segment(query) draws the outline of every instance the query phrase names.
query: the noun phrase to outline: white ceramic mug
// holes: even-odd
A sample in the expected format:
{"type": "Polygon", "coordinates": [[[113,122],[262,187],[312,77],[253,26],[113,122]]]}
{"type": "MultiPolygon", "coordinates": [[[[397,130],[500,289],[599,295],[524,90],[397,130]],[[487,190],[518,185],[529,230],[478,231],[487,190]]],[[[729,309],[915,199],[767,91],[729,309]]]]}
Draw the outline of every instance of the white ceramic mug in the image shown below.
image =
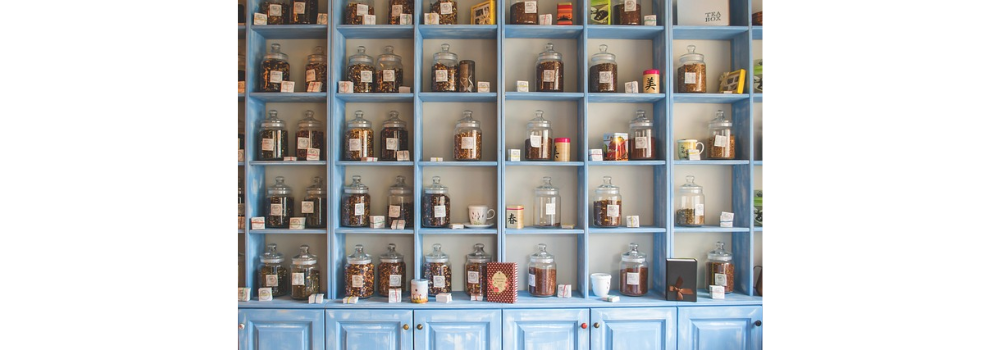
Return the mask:
{"type": "Polygon", "coordinates": [[[689,160],[691,154],[699,155],[705,150],[705,145],[701,142],[695,139],[682,139],[677,141],[677,155],[679,160],[689,160]]]}
{"type": "Polygon", "coordinates": [[[489,209],[487,205],[472,205],[468,207],[470,223],[473,225],[486,225],[488,221],[494,218],[496,214],[493,209],[489,209]]]}
{"type": "Polygon", "coordinates": [[[597,297],[602,298],[606,297],[609,293],[611,288],[611,275],[606,273],[595,273],[591,275],[591,280],[592,288],[594,293],[597,297]]]}

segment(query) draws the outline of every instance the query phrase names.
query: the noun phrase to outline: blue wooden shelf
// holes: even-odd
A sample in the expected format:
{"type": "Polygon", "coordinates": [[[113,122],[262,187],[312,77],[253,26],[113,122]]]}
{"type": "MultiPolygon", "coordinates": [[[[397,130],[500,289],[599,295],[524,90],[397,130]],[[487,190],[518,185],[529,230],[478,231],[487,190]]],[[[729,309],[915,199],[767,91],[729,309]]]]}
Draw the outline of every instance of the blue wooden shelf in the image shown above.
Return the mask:
{"type": "Polygon", "coordinates": [[[655,103],[665,99],[665,94],[637,93],[630,94],[624,93],[588,93],[588,101],[594,103],[655,103]]]}
{"type": "Polygon", "coordinates": [[[414,233],[413,228],[403,229],[404,230],[381,229],[363,228],[341,227],[334,230],[335,233],[340,234],[367,234],[390,235],[413,235],[414,233]]]}
{"type": "Polygon", "coordinates": [[[418,25],[418,31],[424,39],[497,39],[498,25],[418,25]]]}
{"type": "Polygon", "coordinates": [[[584,99],[584,93],[580,92],[504,92],[504,98],[508,101],[576,101],[584,99]]]}
{"type": "Polygon", "coordinates": [[[754,93],[753,96],[753,102],[757,103],[761,103],[763,102],[763,98],[762,93],[754,93]]]}
{"type": "Polygon", "coordinates": [[[624,25],[589,25],[587,29],[587,37],[590,39],[618,39],[641,40],[649,40],[664,35],[664,26],[646,26],[624,25]]]}
{"type": "Polygon", "coordinates": [[[763,228],[758,226],[759,227],[754,227],[753,231],[756,232],[763,232],[763,228]]]}
{"type": "Polygon", "coordinates": [[[481,93],[470,93],[448,92],[421,92],[417,94],[423,102],[496,102],[497,98],[497,92],[481,93]]]}
{"type": "Polygon", "coordinates": [[[580,235],[584,234],[584,229],[554,229],[542,228],[526,227],[522,229],[505,229],[504,233],[507,235],[574,235],[580,235]]]}
{"type": "Polygon", "coordinates": [[[327,93],[319,92],[312,93],[306,92],[294,92],[290,93],[274,92],[251,92],[249,97],[265,102],[287,102],[291,103],[298,102],[316,102],[325,103],[326,101],[327,93]]]}
{"type": "Polygon", "coordinates": [[[539,38],[562,39],[575,39],[580,37],[583,32],[583,25],[578,25],[504,25],[504,38],[539,38]]]}
{"type": "Polygon", "coordinates": [[[587,161],[586,163],[591,166],[655,166],[666,165],[666,161],[662,160],[631,160],[627,161],[587,161]]]}
{"type": "Polygon", "coordinates": [[[763,31],[762,26],[752,26],[751,31],[753,40],[762,40],[763,31]]]}
{"type": "Polygon", "coordinates": [[[251,161],[248,163],[252,166],[325,166],[327,163],[327,161],[251,161]]]}
{"type": "Polygon", "coordinates": [[[245,164],[245,162],[238,162],[238,166],[244,166],[245,164]]]}
{"type": "Polygon", "coordinates": [[[326,235],[328,230],[324,229],[307,229],[297,230],[285,229],[269,228],[271,229],[253,230],[248,231],[251,234],[305,234],[326,235]]]}
{"type": "Polygon", "coordinates": [[[761,160],[756,160],[751,163],[755,166],[761,166],[763,165],[763,161],[761,160]]]}
{"type": "Polygon", "coordinates": [[[343,35],[345,39],[413,39],[414,25],[386,25],[337,25],[336,30],[343,35]]]}
{"type": "Polygon", "coordinates": [[[447,228],[420,228],[416,231],[422,235],[434,234],[435,235],[462,235],[479,234],[496,235],[498,230],[495,225],[491,228],[482,228],[484,229],[474,228],[453,229],[447,228]]]}
{"type": "Polygon", "coordinates": [[[439,162],[421,161],[417,163],[422,167],[494,167],[498,165],[498,161],[447,161],[439,162]]]}
{"type": "Polygon", "coordinates": [[[675,103],[718,103],[727,104],[736,102],[747,99],[749,98],[749,94],[733,94],[711,93],[677,93],[672,95],[675,103]]]}
{"type": "Polygon", "coordinates": [[[413,102],[414,93],[336,93],[334,95],[336,99],[346,102],[359,102],[380,103],[413,102]]]}
{"type": "Polygon", "coordinates": [[[552,167],[576,167],[583,166],[585,162],[579,161],[560,162],[550,161],[520,161],[516,162],[504,161],[504,166],[529,166],[552,167]]]}
{"type": "Polygon", "coordinates": [[[661,233],[666,232],[666,228],[660,227],[644,226],[637,228],[629,228],[622,226],[624,227],[610,228],[603,228],[591,227],[587,230],[593,234],[602,234],[625,233],[661,233]]]}
{"type": "Polygon", "coordinates": [[[748,27],[744,26],[673,26],[673,40],[730,40],[744,34],[748,31],[748,27]]]}
{"type": "Polygon", "coordinates": [[[393,161],[391,160],[385,161],[380,160],[375,162],[357,161],[335,161],[334,164],[336,166],[360,166],[364,167],[369,166],[413,166],[415,162],[409,161],[393,161]]]}
{"type": "Polygon", "coordinates": [[[735,165],[747,165],[751,162],[747,160],[694,160],[696,161],[688,160],[674,160],[672,164],[676,165],[724,165],[728,166],[735,165]]]}
{"type": "Polygon", "coordinates": [[[750,232],[749,228],[745,227],[739,227],[725,228],[717,226],[688,227],[683,227],[678,226],[674,227],[674,233],[698,233],[721,232],[750,232]]]}
{"type": "Polygon", "coordinates": [[[245,98],[246,94],[244,93],[238,93],[238,100],[239,102],[243,102],[245,98]]]}
{"type": "Polygon", "coordinates": [[[252,31],[260,34],[266,39],[326,39],[328,30],[328,25],[311,24],[313,25],[295,24],[288,25],[250,25],[252,31]]]}

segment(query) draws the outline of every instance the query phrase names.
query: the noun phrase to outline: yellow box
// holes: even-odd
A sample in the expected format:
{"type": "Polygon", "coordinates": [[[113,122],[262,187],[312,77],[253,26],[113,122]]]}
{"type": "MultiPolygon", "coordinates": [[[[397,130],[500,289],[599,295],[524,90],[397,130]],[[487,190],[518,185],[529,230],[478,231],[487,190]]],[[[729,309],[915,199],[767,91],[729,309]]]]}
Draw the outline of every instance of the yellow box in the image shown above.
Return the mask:
{"type": "Polygon", "coordinates": [[[472,7],[470,11],[471,15],[471,24],[478,25],[491,25],[496,23],[495,16],[495,0],[489,0],[480,3],[472,7]]]}

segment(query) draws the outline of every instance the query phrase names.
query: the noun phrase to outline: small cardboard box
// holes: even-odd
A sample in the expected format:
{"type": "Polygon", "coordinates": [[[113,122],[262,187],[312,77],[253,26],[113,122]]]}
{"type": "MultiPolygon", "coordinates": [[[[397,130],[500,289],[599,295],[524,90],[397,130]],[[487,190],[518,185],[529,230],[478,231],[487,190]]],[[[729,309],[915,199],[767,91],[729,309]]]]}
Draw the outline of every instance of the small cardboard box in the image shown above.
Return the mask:
{"type": "Polygon", "coordinates": [[[668,258],[666,261],[666,277],[667,287],[666,300],[672,301],[697,302],[697,292],[696,288],[697,280],[697,260],[692,258],[668,258]]]}
{"type": "Polygon", "coordinates": [[[629,133],[605,133],[603,137],[603,146],[604,160],[609,161],[628,161],[628,145],[629,133]]]}
{"type": "Polygon", "coordinates": [[[610,25],[611,23],[611,12],[612,14],[611,0],[591,0],[588,19],[589,24],[610,25]]]}
{"type": "Polygon", "coordinates": [[[729,0],[677,0],[677,25],[702,26],[730,26],[730,17],[729,0]]]}

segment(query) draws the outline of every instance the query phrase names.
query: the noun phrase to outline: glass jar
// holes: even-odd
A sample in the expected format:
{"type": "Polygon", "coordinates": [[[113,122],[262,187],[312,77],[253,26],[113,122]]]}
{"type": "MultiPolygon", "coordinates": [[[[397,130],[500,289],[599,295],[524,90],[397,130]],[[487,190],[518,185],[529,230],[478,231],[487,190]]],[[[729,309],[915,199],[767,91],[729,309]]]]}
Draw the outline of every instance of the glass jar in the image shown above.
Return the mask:
{"type": "Polygon", "coordinates": [[[538,15],[537,2],[533,0],[514,0],[510,8],[510,24],[539,24],[538,15]]]}
{"type": "Polygon", "coordinates": [[[433,64],[431,68],[431,91],[436,92],[457,92],[457,72],[458,58],[457,54],[450,52],[450,44],[441,44],[442,51],[434,54],[433,59],[433,64]]]}
{"type": "Polygon", "coordinates": [[[685,184],[681,186],[678,192],[679,193],[680,203],[675,215],[675,226],[696,227],[703,226],[705,222],[705,198],[702,187],[694,183],[695,176],[687,175],[685,184]]]}
{"type": "Polygon", "coordinates": [[[622,254],[620,265],[620,281],[619,290],[622,295],[631,296],[640,296],[645,295],[648,291],[648,266],[646,262],[646,254],[638,251],[638,245],[630,242],[628,251],[622,254]]]}
{"type": "Polygon", "coordinates": [[[716,114],[716,118],[709,123],[709,137],[706,143],[708,150],[708,159],[730,160],[735,159],[735,148],[736,144],[734,135],[732,133],[732,122],[726,119],[722,110],[718,110],[716,114]]]}
{"type": "Polygon", "coordinates": [[[289,294],[289,272],[287,268],[282,265],[284,259],[282,254],[277,251],[277,246],[274,242],[267,245],[265,252],[260,257],[261,264],[258,269],[257,282],[258,288],[270,288],[273,297],[277,297],[284,296],[289,294]]]}
{"type": "Polygon", "coordinates": [[[422,223],[423,227],[447,227],[450,223],[450,199],[447,188],[440,184],[441,179],[439,175],[432,177],[433,184],[429,187],[425,188],[422,198],[422,223]]]}
{"type": "Polygon", "coordinates": [[[535,112],[536,117],[527,123],[527,134],[524,143],[524,156],[526,160],[547,160],[551,161],[553,158],[553,142],[552,131],[549,121],[543,118],[543,111],[537,109],[535,112]]]}
{"type": "Polygon", "coordinates": [[[285,122],[277,117],[277,110],[268,111],[269,117],[262,122],[260,126],[260,131],[258,135],[258,140],[260,147],[258,154],[258,160],[264,161],[273,160],[282,160],[287,155],[288,141],[288,137],[285,122]]]}
{"type": "Polygon", "coordinates": [[[458,65],[457,76],[457,85],[456,90],[459,92],[467,92],[472,93],[477,92],[477,80],[475,74],[475,62],[472,60],[461,60],[458,65]]]}
{"type": "Polygon", "coordinates": [[[651,160],[656,158],[655,145],[655,138],[653,132],[653,128],[652,121],[645,117],[645,110],[637,110],[635,118],[630,122],[629,141],[629,160],[651,160]]]}
{"type": "Polygon", "coordinates": [[[300,246],[300,254],[293,258],[291,268],[291,295],[292,299],[301,300],[308,300],[309,296],[320,292],[320,273],[319,268],[316,264],[317,260],[316,256],[309,253],[309,248],[307,244],[300,246]]]}
{"type": "Polygon", "coordinates": [[[595,189],[593,207],[593,225],[596,227],[617,227],[621,225],[622,198],[620,194],[619,187],[612,185],[610,176],[603,176],[603,184],[595,189]]]}
{"type": "Polygon", "coordinates": [[[408,151],[408,132],[405,121],[399,119],[399,113],[394,110],[389,112],[389,119],[383,122],[380,137],[381,155],[380,160],[397,160],[397,151],[408,151]]]}
{"type": "Polygon", "coordinates": [[[374,135],[370,121],[364,119],[362,110],[355,111],[355,119],[349,121],[344,140],[344,159],[350,161],[362,161],[369,157],[374,157],[374,135]]]}
{"type": "Polygon", "coordinates": [[[267,14],[267,25],[286,24],[290,23],[289,6],[288,0],[261,0],[259,12],[262,13],[267,14]]]}
{"type": "Polygon", "coordinates": [[[612,12],[612,24],[619,25],[641,25],[642,23],[641,6],[637,0],[615,0],[612,12]]]}
{"type": "Polygon", "coordinates": [[[558,188],[551,185],[551,177],[547,176],[543,178],[543,184],[535,189],[534,214],[534,221],[535,227],[544,228],[561,228],[561,199],[558,188]]]}
{"type": "Polygon", "coordinates": [[[486,264],[491,261],[491,256],[484,251],[484,246],[481,242],[474,245],[474,251],[466,256],[465,270],[466,272],[466,280],[465,291],[467,295],[472,296],[478,295],[485,297],[486,291],[486,264]]]}
{"type": "Polygon", "coordinates": [[[539,297],[547,297],[555,295],[557,287],[556,272],[556,264],[554,261],[554,256],[550,254],[546,251],[546,244],[538,244],[538,251],[530,256],[530,262],[528,266],[528,291],[532,296],[539,297]]]}
{"type": "Polygon", "coordinates": [[[394,185],[389,188],[387,216],[388,220],[387,224],[391,226],[394,220],[405,220],[405,228],[413,227],[413,195],[412,190],[409,186],[405,184],[405,178],[402,176],[396,176],[396,181],[394,185]]]}
{"type": "Polygon", "coordinates": [[[680,56],[680,67],[678,67],[677,82],[678,92],[683,93],[703,93],[707,92],[707,81],[706,66],[704,60],[704,55],[699,53],[695,53],[695,45],[688,45],[687,48],[688,53],[680,56]]]}
{"type": "Polygon", "coordinates": [[[544,51],[539,54],[536,63],[536,91],[543,92],[564,92],[564,67],[561,53],[555,51],[553,43],[547,43],[544,51]]]}
{"type": "Polygon", "coordinates": [[[380,255],[380,263],[378,267],[379,279],[379,283],[378,292],[380,296],[389,297],[389,289],[394,288],[399,288],[401,292],[406,290],[406,286],[403,282],[406,275],[406,265],[403,254],[396,252],[396,244],[389,243],[387,252],[380,255]]]}
{"type": "Polygon", "coordinates": [[[432,245],[433,251],[424,257],[423,272],[423,277],[429,281],[428,291],[428,295],[435,295],[439,293],[451,293],[452,274],[451,267],[448,255],[442,252],[441,245],[436,243],[432,245]]]}
{"type": "Polygon", "coordinates": [[[450,25],[457,24],[458,10],[459,12],[457,0],[439,0],[433,2],[430,7],[431,12],[439,14],[439,24],[446,25],[450,25]]]}
{"type": "Polygon", "coordinates": [[[316,46],[314,49],[314,53],[308,56],[308,62],[305,69],[305,80],[308,92],[308,84],[315,82],[320,83],[320,92],[327,92],[327,63],[325,54],[322,46],[316,46]]]}
{"type": "MultiPolygon", "coordinates": [[[[413,7],[413,0],[389,0],[388,17],[388,24],[395,25],[401,24],[401,15],[410,15],[412,22],[413,7]]],[[[407,24],[413,24],[413,22],[407,24]]]]}
{"type": "Polygon", "coordinates": [[[350,297],[367,298],[371,297],[374,293],[375,289],[375,268],[372,262],[371,256],[363,251],[363,245],[357,244],[355,247],[355,252],[351,255],[347,257],[347,262],[345,269],[346,296],[350,297]]]}
{"type": "Polygon", "coordinates": [[[354,93],[363,93],[376,92],[376,87],[374,83],[374,71],[375,73],[374,58],[365,54],[366,48],[363,46],[359,46],[356,54],[349,57],[348,69],[347,73],[349,80],[353,82],[353,89],[354,93]]]}
{"type": "Polygon", "coordinates": [[[361,178],[358,174],[352,177],[352,184],[344,187],[341,203],[341,225],[351,227],[363,227],[369,225],[369,220],[371,201],[368,187],[361,183],[361,178]]]}
{"type": "Polygon", "coordinates": [[[245,76],[246,68],[245,55],[239,53],[238,58],[239,62],[238,63],[238,81],[241,82],[245,82],[245,76]]]}
{"type": "Polygon", "coordinates": [[[724,286],[727,294],[733,292],[735,283],[735,266],[732,260],[732,254],[726,251],[723,242],[720,241],[716,243],[716,249],[708,253],[708,260],[706,268],[707,274],[706,284],[711,285],[724,286]]]}
{"type": "Polygon", "coordinates": [[[317,20],[319,11],[318,0],[293,0],[291,14],[290,23],[295,24],[317,24],[317,20]]]}
{"type": "Polygon", "coordinates": [[[241,178],[238,182],[238,215],[239,229],[244,229],[245,225],[245,205],[243,193],[243,183],[241,178]]]}
{"type": "Polygon", "coordinates": [[[375,15],[373,4],[371,0],[348,0],[345,12],[344,24],[351,25],[360,25],[364,24],[364,15],[375,15]]]}
{"type": "Polygon", "coordinates": [[[265,228],[289,228],[290,219],[293,215],[293,198],[291,195],[291,188],[283,183],[285,179],[282,175],[275,178],[275,184],[267,190],[268,199],[262,211],[268,213],[265,228]]]}
{"type": "Polygon", "coordinates": [[[325,132],[321,122],[313,117],[315,113],[311,110],[305,111],[305,118],[298,122],[298,130],[296,136],[296,156],[297,160],[325,160],[325,132]]]}
{"type": "Polygon", "coordinates": [[[394,47],[390,45],[385,47],[383,53],[378,56],[377,63],[376,86],[377,92],[384,93],[398,93],[399,87],[404,84],[403,67],[401,60],[401,56],[394,54],[394,47]]]}
{"type": "Polygon", "coordinates": [[[591,58],[589,73],[589,91],[593,93],[596,92],[607,92],[614,93],[617,85],[617,65],[615,59],[615,55],[607,52],[608,46],[602,43],[599,47],[600,52],[595,54],[591,58]]]}
{"type": "Polygon", "coordinates": [[[314,176],[312,185],[306,188],[306,198],[301,202],[300,210],[305,219],[305,228],[326,228],[326,196],[325,191],[322,185],[322,181],[320,176],[314,176]]]}
{"type": "Polygon", "coordinates": [[[454,130],[454,158],[458,161],[478,161],[482,159],[482,132],[478,121],[472,118],[472,110],[465,110],[463,113],[463,118],[458,121],[454,130]]]}
{"type": "Polygon", "coordinates": [[[271,51],[265,55],[261,62],[258,90],[261,92],[281,92],[281,81],[291,80],[290,73],[290,66],[288,62],[288,56],[280,51],[280,44],[275,43],[271,45],[271,51]]]}

